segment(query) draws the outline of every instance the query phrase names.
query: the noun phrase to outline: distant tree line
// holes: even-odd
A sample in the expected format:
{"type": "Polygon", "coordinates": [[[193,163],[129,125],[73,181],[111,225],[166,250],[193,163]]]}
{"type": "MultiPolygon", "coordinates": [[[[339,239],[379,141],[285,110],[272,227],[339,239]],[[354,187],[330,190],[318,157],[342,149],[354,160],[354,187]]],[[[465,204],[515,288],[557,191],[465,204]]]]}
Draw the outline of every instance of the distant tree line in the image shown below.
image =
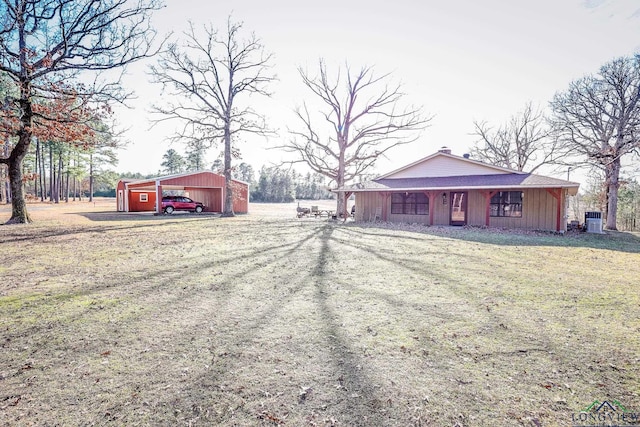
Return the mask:
{"type": "MultiPolygon", "coordinates": [[[[257,177],[253,167],[245,162],[242,162],[233,167],[231,172],[233,178],[249,183],[250,189],[250,200],[254,202],[277,203],[288,203],[298,199],[314,200],[335,198],[334,194],[329,191],[325,177],[317,173],[300,173],[293,169],[276,166],[262,166],[257,177]]],[[[224,161],[220,158],[216,159],[209,168],[203,168],[202,163],[205,157],[206,148],[202,145],[200,150],[192,150],[183,156],[174,149],[167,150],[163,157],[159,173],[176,174],[208,169],[222,175],[224,168],[224,161]],[[196,163],[194,159],[200,159],[196,163]]]]}
{"type": "MultiPolygon", "coordinates": [[[[103,124],[99,124],[91,144],[71,144],[60,141],[35,139],[29,147],[21,165],[22,184],[27,198],[56,203],[86,199],[92,201],[94,195],[102,195],[106,192],[115,194],[115,185],[118,175],[108,168],[117,164],[116,150],[121,147],[115,137],[103,124]]],[[[0,168],[0,181],[3,185],[0,189],[0,203],[11,203],[12,195],[6,168],[0,168]]],[[[11,147],[11,141],[1,149],[8,151],[11,147]]]]}
{"type": "Polygon", "coordinates": [[[286,203],[292,202],[297,199],[315,200],[336,198],[333,194],[329,192],[325,183],[325,179],[322,175],[315,173],[310,173],[303,174],[299,173],[294,170],[275,167],[263,167],[260,172],[258,181],[251,192],[251,201],[257,202],[286,203]]]}

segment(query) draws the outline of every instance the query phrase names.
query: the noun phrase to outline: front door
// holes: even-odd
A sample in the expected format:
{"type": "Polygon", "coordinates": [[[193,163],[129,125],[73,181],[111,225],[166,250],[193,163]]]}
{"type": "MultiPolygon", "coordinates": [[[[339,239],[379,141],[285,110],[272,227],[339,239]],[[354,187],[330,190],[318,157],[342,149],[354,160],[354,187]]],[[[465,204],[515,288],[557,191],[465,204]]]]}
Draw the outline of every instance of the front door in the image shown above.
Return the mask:
{"type": "Polygon", "coordinates": [[[461,226],[466,225],[467,201],[467,192],[450,192],[450,225],[461,226]]]}

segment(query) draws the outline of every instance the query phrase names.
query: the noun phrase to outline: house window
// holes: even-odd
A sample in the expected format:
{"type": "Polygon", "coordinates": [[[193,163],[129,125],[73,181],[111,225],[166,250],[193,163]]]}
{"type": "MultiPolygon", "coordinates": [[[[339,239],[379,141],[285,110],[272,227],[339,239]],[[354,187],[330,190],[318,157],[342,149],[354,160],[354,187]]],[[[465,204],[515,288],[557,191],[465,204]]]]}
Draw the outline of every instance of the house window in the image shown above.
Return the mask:
{"type": "Polygon", "coordinates": [[[148,202],[148,194],[146,193],[140,193],[140,202],[148,202]]]}
{"type": "Polygon", "coordinates": [[[523,193],[519,191],[506,191],[497,193],[491,198],[490,205],[490,216],[495,217],[522,217],[522,209],[523,193]]]}
{"type": "Polygon", "coordinates": [[[423,193],[392,193],[391,202],[391,214],[427,215],[428,215],[429,209],[429,198],[423,193]]]}

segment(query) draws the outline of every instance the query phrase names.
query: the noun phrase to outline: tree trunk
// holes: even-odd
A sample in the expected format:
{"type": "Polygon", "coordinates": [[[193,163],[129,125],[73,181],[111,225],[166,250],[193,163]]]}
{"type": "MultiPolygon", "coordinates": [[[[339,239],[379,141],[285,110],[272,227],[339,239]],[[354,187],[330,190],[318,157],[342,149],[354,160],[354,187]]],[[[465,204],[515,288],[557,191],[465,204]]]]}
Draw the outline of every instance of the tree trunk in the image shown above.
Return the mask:
{"type": "Polygon", "coordinates": [[[69,192],[70,190],[69,185],[70,173],[67,166],[67,171],[65,175],[66,175],[65,180],[65,202],[68,203],[69,201],[69,192]]]}
{"type": "Polygon", "coordinates": [[[62,147],[58,155],[58,202],[64,200],[64,177],[63,170],[64,166],[63,155],[62,147]]]}
{"type": "MultiPolygon", "coordinates": [[[[10,184],[8,178],[8,164],[7,162],[6,167],[2,167],[2,172],[0,176],[2,179],[2,186],[0,189],[0,200],[4,201],[5,204],[11,203],[10,190],[10,184]]],[[[9,154],[9,137],[7,136],[3,145],[3,158],[8,158],[9,154]]]]}
{"type": "MultiPolygon", "coordinates": [[[[20,118],[21,126],[18,132],[18,141],[7,160],[12,204],[12,215],[7,224],[20,223],[28,223],[32,222],[27,210],[25,197],[23,189],[23,179],[22,166],[24,157],[27,155],[31,141],[32,133],[31,131],[32,125],[33,112],[31,100],[31,87],[29,80],[28,71],[25,70],[20,77],[20,98],[19,102],[22,113],[20,118]]],[[[25,50],[21,54],[20,62],[24,63],[26,55],[26,46],[22,38],[19,45],[25,50]]]]}
{"type": "Polygon", "coordinates": [[[89,202],[93,202],[94,186],[94,168],[93,155],[91,152],[89,160],[89,202]]]}
{"type": "MultiPolygon", "coordinates": [[[[77,182],[77,178],[75,174],[74,173],[72,184],[72,190],[73,194],[72,199],[74,201],[76,201],[76,192],[77,188],[76,184],[77,182]]],[[[73,159],[74,171],[77,170],[77,159],[75,158],[73,159]]]]}
{"type": "Polygon", "coordinates": [[[49,198],[50,202],[54,202],[54,190],[55,172],[53,168],[53,148],[51,142],[49,144],[49,198]]]}
{"type": "Polygon", "coordinates": [[[35,197],[37,198],[39,194],[39,169],[40,165],[39,152],[40,142],[38,138],[36,139],[35,156],[35,170],[34,189],[35,197]]]}
{"type": "Polygon", "coordinates": [[[12,207],[12,215],[7,224],[22,223],[28,223],[32,222],[30,217],[27,211],[23,188],[23,183],[22,162],[27,153],[31,136],[28,131],[21,131],[18,142],[14,148],[11,155],[8,160],[8,168],[12,207]]]}
{"type": "Polygon", "coordinates": [[[617,207],[618,199],[619,177],[621,166],[619,155],[613,159],[610,163],[606,165],[607,200],[606,228],[609,230],[617,230],[617,207]]]}
{"type": "Polygon", "coordinates": [[[225,147],[224,154],[224,165],[225,187],[225,194],[224,207],[222,215],[224,217],[231,217],[235,216],[233,209],[233,198],[234,200],[232,181],[231,152],[231,136],[228,121],[225,125],[224,138],[225,147]]]}
{"type": "MultiPolygon", "coordinates": [[[[345,154],[348,138],[348,130],[345,130],[345,133],[342,135],[338,135],[338,142],[340,146],[340,150],[338,160],[338,173],[336,178],[336,182],[337,188],[343,188],[345,183],[345,171],[346,167],[345,162],[345,154]]],[[[347,211],[347,204],[345,198],[345,193],[343,192],[337,194],[337,203],[336,214],[338,218],[343,214],[346,219],[347,211]]]]}
{"type": "Polygon", "coordinates": [[[45,158],[45,149],[44,144],[41,144],[40,149],[40,159],[41,157],[40,165],[40,181],[41,199],[42,203],[46,198],[47,196],[46,191],[47,186],[46,181],[45,158]]]}

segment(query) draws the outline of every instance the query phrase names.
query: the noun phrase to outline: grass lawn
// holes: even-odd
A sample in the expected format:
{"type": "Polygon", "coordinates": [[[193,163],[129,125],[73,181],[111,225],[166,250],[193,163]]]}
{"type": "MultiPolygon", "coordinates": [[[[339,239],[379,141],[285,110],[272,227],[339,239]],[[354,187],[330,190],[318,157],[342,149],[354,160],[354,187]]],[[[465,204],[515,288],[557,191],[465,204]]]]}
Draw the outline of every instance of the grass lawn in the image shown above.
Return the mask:
{"type": "MultiPolygon", "coordinates": [[[[566,426],[578,424],[571,419],[594,401],[618,401],[632,413],[640,413],[640,235],[628,233],[562,236],[489,230],[386,225],[370,226],[310,218],[295,219],[295,206],[251,205],[251,214],[228,219],[201,215],[155,216],[113,213],[115,203],[29,206],[35,224],[0,226],[0,425],[299,426],[566,426]]],[[[9,207],[0,207],[0,222],[10,217],[9,207]]]]}

